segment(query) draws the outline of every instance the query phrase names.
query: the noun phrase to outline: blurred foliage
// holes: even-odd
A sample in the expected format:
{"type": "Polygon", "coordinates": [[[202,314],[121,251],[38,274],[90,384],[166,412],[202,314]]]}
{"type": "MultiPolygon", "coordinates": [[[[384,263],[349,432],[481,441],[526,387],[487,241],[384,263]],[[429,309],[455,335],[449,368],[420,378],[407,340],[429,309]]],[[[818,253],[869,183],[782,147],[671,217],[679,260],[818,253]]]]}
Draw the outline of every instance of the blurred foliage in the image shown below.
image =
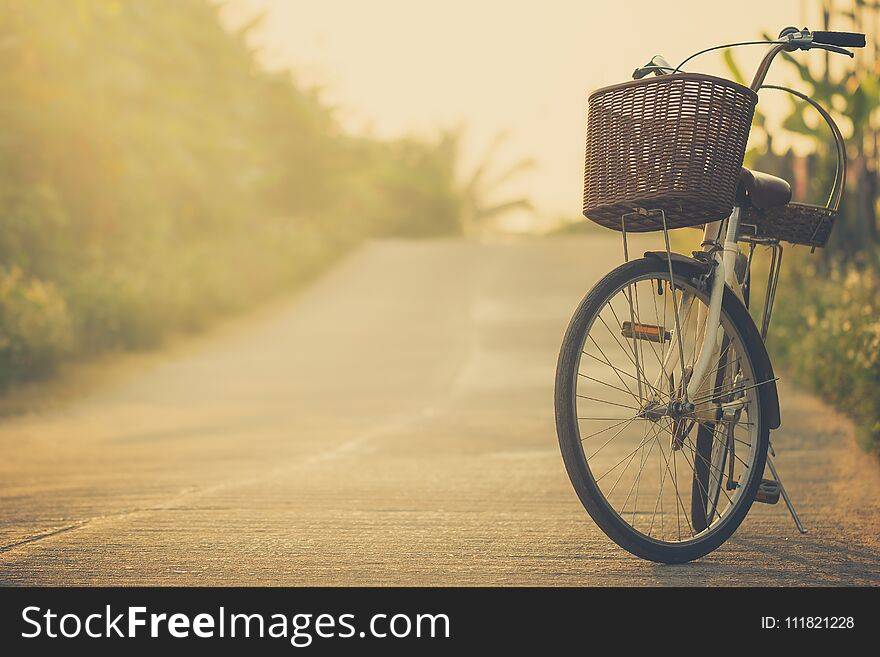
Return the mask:
{"type": "Polygon", "coordinates": [[[100,350],[152,346],[170,331],[197,329],[217,314],[242,308],[297,282],[357,241],[376,235],[428,236],[461,234],[463,208],[476,196],[456,180],[461,134],[451,130],[434,139],[383,141],[345,134],[318,93],[300,86],[290,72],[264,71],[248,43],[249,24],[234,34],[222,25],[219,6],[205,0],[0,0],[0,261],[0,386],[45,373],[59,360],[100,350]]]}
{"type": "Polygon", "coordinates": [[[794,268],[784,272],[770,333],[770,345],[773,357],[783,363],[794,380],[815,390],[826,400],[831,401],[859,423],[865,447],[876,449],[880,432],[880,298],[880,273],[874,268],[856,268],[843,263],[835,263],[828,270],[816,259],[798,259],[794,268]]]}
{"type": "MultiPolygon", "coordinates": [[[[812,387],[859,422],[868,447],[880,450],[880,240],[878,236],[878,161],[880,134],[880,45],[869,27],[877,24],[878,5],[858,1],[840,12],[828,1],[822,2],[825,23],[820,29],[867,31],[868,47],[849,62],[837,55],[826,57],[820,71],[809,67],[800,53],[782,55],[797,76],[799,88],[830,112],[846,138],[848,167],[846,187],[837,220],[828,246],[812,255],[803,248],[788,249],[768,342],[772,355],[800,382],[812,387]]],[[[763,115],[758,114],[755,124],[765,140],[748,151],[746,165],[792,181],[796,200],[824,205],[831,189],[836,159],[831,132],[813,108],[791,96],[791,104],[781,128],[811,144],[814,153],[803,159],[790,150],[779,153],[763,115]]],[[[744,79],[731,53],[725,57],[734,79],[744,79]]]]}
{"type": "MultiPolygon", "coordinates": [[[[526,197],[519,197],[498,202],[489,202],[493,198],[497,198],[497,191],[511,180],[536,167],[536,161],[531,158],[524,158],[516,161],[499,171],[495,170],[496,153],[508,137],[508,133],[500,131],[489,145],[475,169],[471,172],[462,186],[462,222],[465,233],[471,235],[478,235],[490,230],[495,219],[509,212],[517,210],[535,211],[531,201],[526,197]]],[[[455,133],[458,140],[462,140],[462,130],[455,133]]]]}
{"type": "Polygon", "coordinates": [[[26,277],[19,268],[13,267],[7,270],[0,269],[0,367],[5,371],[28,371],[43,373],[49,370],[58,358],[70,348],[70,317],[65,301],[54,284],[26,277]]]}

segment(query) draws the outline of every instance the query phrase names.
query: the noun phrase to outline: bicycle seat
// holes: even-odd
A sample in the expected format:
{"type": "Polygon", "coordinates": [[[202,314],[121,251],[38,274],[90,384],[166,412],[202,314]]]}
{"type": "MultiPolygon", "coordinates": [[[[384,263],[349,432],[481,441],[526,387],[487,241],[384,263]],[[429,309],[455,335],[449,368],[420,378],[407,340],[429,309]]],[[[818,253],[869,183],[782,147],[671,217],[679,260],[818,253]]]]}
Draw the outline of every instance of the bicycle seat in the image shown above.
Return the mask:
{"type": "Polygon", "coordinates": [[[788,182],[780,178],[764,173],[742,167],[738,182],[737,199],[744,205],[750,205],[763,210],[786,206],[791,199],[792,193],[788,182]]]}

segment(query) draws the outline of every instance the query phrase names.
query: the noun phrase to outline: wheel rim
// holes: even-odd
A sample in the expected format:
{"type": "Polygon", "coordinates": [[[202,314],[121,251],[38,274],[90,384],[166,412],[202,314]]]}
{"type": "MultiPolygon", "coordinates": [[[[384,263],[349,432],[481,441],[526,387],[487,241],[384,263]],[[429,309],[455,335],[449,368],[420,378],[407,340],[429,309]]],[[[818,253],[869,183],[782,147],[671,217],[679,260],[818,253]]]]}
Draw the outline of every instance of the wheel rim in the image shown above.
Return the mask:
{"type": "Polygon", "coordinates": [[[584,336],[573,382],[577,435],[588,471],[608,510],[643,539],[665,545],[681,545],[707,539],[727,523],[746,500],[742,495],[753,479],[758,450],[759,381],[755,381],[744,343],[731,321],[723,312],[720,335],[726,336],[726,352],[718,346],[713,364],[692,400],[696,406],[690,413],[675,408],[699,353],[708,300],[704,293],[676,278],[675,297],[678,303],[685,371],[668,355],[679,350],[668,274],[651,273],[642,275],[615,289],[603,302],[598,313],[591,317],[584,336]],[[712,427],[711,452],[697,451],[696,436],[699,426],[712,427]],[[719,359],[727,353],[731,373],[716,380],[719,359]],[[693,508],[695,491],[707,517],[695,523],[693,508]],[[719,417],[719,403],[729,404],[727,417],[719,417]],[[708,471],[708,477],[697,476],[695,469],[708,471]],[[730,413],[730,408],[741,407],[738,413],[730,413]]]}

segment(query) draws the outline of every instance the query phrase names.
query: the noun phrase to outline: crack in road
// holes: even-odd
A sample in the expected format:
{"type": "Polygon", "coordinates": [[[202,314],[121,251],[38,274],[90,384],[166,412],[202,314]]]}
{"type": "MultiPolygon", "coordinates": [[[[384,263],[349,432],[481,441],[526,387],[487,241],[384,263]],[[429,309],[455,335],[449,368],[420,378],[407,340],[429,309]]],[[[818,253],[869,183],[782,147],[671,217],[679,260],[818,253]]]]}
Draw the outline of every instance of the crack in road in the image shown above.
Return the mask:
{"type": "Polygon", "coordinates": [[[8,552],[20,547],[33,543],[77,529],[89,523],[90,519],[83,520],[58,528],[43,532],[23,538],[14,542],[0,546],[0,553],[8,552]]]}

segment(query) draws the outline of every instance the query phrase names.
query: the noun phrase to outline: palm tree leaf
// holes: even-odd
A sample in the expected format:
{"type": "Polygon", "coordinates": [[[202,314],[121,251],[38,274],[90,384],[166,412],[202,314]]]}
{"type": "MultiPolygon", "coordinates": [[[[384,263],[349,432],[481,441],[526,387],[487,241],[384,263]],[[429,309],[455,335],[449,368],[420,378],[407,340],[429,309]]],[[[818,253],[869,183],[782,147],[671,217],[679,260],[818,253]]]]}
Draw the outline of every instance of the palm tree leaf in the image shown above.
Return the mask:
{"type": "Polygon", "coordinates": [[[485,192],[490,193],[511,179],[527,171],[534,170],[537,166],[537,160],[533,158],[524,158],[509,166],[500,173],[493,177],[490,183],[485,186],[485,192]]]}
{"type": "Polygon", "coordinates": [[[487,172],[491,168],[497,152],[500,147],[509,137],[509,131],[503,130],[497,133],[487,147],[480,162],[469,178],[464,187],[465,194],[471,194],[476,195],[476,191],[481,184],[487,172]]]}
{"type": "Polygon", "coordinates": [[[534,212],[534,207],[531,201],[527,198],[523,197],[518,199],[502,202],[486,208],[481,208],[476,211],[475,217],[479,222],[514,210],[521,209],[534,212]]]}
{"type": "Polygon", "coordinates": [[[722,55],[725,63],[735,82],[742,85],[747,86],[747,83],[743,74],[738,64],[735,59],[732,48],[724,50],[722,55]]]}

